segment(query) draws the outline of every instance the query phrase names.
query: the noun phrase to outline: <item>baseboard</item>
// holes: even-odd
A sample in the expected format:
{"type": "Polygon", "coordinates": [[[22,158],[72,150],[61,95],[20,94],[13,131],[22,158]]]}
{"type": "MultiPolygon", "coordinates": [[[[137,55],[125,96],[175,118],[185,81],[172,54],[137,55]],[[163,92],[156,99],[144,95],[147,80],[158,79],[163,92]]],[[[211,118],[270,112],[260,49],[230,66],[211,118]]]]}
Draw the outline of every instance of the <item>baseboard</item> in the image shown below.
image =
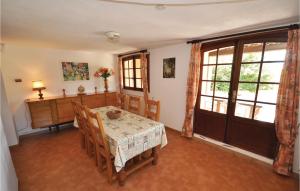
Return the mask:
{"type": "Polygon", "coordinates": [[[194,137],[208,142],[222,147],[223,148],[228,149],[232,151],[234,151],[247,156],[258,160],[266,163],[271,165],[273,164],[273,160],[269,158],[253,153],[236,147],[231,145],[226,144],[204,136],[198,134],[194,134],[194,137]]]}

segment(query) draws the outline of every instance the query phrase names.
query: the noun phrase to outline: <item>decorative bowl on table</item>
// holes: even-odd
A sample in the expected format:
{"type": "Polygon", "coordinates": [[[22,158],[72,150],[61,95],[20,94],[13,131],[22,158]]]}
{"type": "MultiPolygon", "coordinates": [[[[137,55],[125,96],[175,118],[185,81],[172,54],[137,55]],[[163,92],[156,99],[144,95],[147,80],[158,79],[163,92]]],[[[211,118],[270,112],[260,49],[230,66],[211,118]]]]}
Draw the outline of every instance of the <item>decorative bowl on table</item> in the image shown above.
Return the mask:
{"type": "Polygon", "coordinates": [[[119,110],[111,110],[113,111],[108,111],[106,114],[109,119],[116,119],[120,118],[122,112],[119,110]]]}

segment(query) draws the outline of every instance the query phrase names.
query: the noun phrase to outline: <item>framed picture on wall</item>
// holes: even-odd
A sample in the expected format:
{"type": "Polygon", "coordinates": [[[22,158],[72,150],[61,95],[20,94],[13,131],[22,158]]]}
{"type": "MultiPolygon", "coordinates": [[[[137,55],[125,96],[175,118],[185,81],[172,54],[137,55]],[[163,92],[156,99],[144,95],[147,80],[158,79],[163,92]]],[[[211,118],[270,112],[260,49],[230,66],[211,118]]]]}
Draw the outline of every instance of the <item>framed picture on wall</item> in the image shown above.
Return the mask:
{"type": "Polygon", "coordinates": [[[62,66],[64,81],[68,81],[83,80],[89,80],[89,70],[88,63],[84,63],[68,62],[62,62],[62,66]]]}
{"type": "Polygon", "coordinates": [[[163,78],[175,78],[175,57],[171,57],[173,58],[164,58],[163,61],[163,78]]]}

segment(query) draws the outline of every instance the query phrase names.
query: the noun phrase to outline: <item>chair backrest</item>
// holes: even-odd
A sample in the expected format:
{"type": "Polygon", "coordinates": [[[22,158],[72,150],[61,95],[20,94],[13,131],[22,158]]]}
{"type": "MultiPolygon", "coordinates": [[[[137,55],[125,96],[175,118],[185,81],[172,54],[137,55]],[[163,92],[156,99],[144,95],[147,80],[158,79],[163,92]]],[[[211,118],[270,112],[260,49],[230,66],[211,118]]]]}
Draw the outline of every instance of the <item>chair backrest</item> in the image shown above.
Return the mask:
{"type": "Polygon", "coordinates": [[[98,147],[101,154],[105,156],[110,156],[110,151],[108,143],[106,139],[105,131],[104,130],[102,120],[99,113],[93,113],[90,109],[85,106],[85,112],[87,116],[88,120],[87,125],[90,130],[91,130],[92,136],[96,144],[96,147],[98,147]]]}
{"type": "Polygon", "coordinates": [[[160,120],[160,101],[148,100],[147,102],[147,106],[145,110],[145,117],[146,117],[153,120],[158,121],[160,120]]]}
{"type": "Polygon", "coordinates": [[[82,117],[81,104],[77,102],[73,101],[72,102],[73,110],[76,118],[79,129],[83,129],[84,130],[86,126],[85,125],[82,117]]]}
{"type": "Polygon", "coordinates": [[[131,96],[130,94],[129,98],[128,111],[136,114],[140,114],[141,102],[141,98],[136,96],[131,96]]]}
{"type": "Polygon", "coordinates": [[[127,99],[125,98],[127,98],[126,94],[118,93],[116,94],[117,100],[116,106],[122,109],[126,109],[126,105],[127,99]]]}

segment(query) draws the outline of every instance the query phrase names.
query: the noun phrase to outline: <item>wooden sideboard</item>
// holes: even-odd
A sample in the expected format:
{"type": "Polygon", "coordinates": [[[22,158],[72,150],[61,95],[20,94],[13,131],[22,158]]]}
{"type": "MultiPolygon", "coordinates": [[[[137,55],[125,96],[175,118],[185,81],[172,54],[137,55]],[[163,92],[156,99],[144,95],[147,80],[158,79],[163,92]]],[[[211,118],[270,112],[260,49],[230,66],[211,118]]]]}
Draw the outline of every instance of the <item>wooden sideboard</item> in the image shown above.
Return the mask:
{"type": "Polygon", "coordinates": [[[112,105],[116,106],[117,102],[116,92],[109,92],[107,93],[90,94],[80,95],[72,95],[64,97],[63,96],[59,97],[54,97],[44,98],[43,100],[35,99],[30,99],[24,100],[28,105],[31,117],[32,124],[32,128],[39,128],[55,126],[65,123],[70,122],[74,120],[74,114],[72,105],[72,101],[80,102],[90,108],[95,108],[105,106],[112,105]]]}

